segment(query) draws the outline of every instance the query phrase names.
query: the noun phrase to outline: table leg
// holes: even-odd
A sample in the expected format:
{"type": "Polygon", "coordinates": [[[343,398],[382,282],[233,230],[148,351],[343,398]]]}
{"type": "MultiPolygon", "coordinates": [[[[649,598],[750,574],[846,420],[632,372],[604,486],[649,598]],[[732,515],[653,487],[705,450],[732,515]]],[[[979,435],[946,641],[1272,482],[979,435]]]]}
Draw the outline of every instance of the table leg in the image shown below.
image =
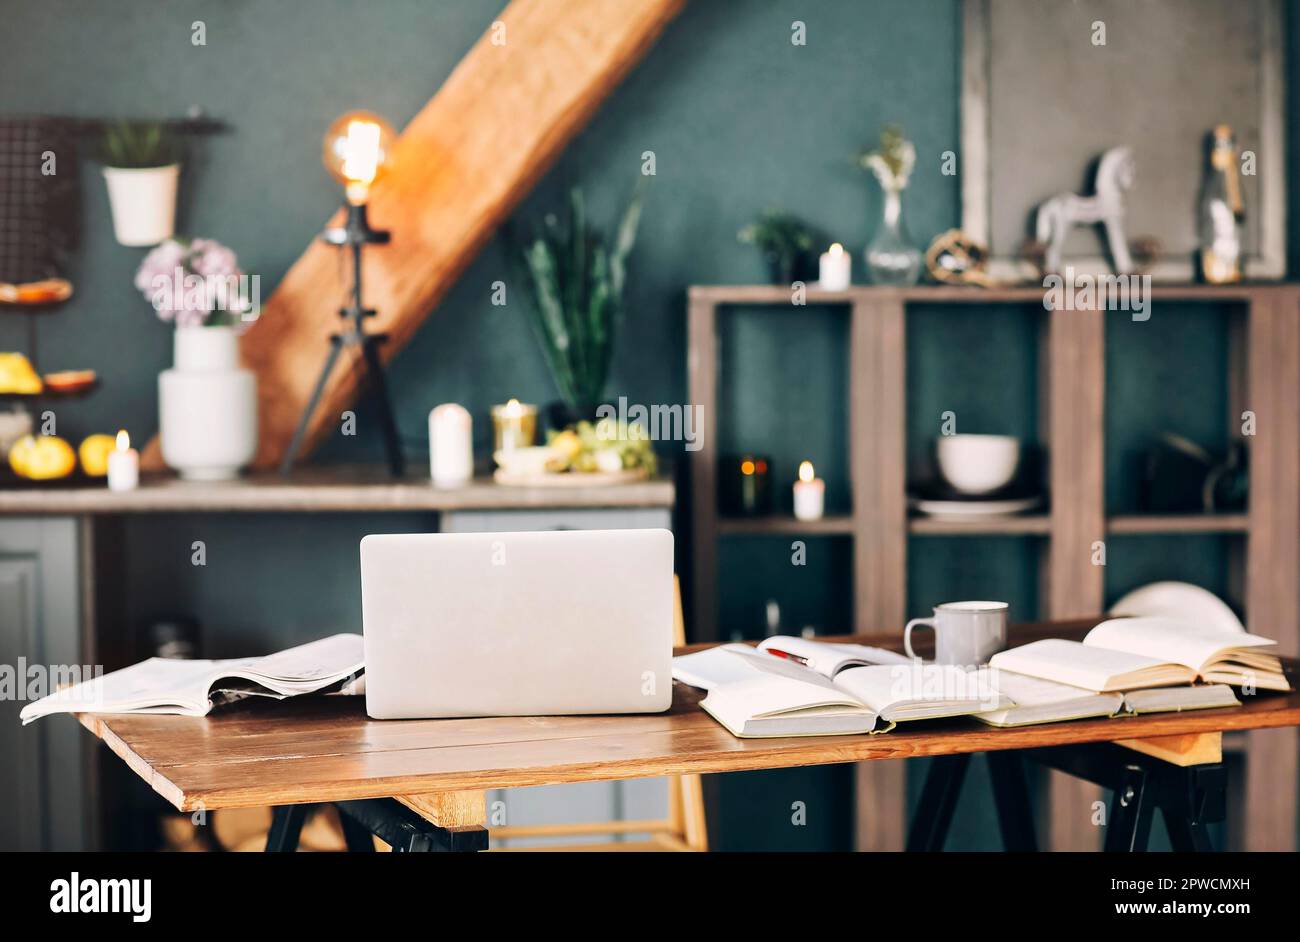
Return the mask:
{"type": "Polygon", "coordinates": [[[1105,841],[1105,851],[1141,851],[1147,848],[1152,817],[1157,807],[1166,821],[1174,850],[1211,850],[1204,825],[1224,819],[1226,812],[1227,774],[1221,762],[1179,766],[1158,758],[1141,756],[1115,744],[1101,743],[1041,748],[1028,751],[1026,755],[1043,764],[1113,790],[1105,841]]]}
{"type": "Polygon", "coordinates": [[[1129,765],[1123,772],[1120,784],[1114,789],[1103,849],[1107,852],[1126,852],[1143,851],[1147,849],[1153,812],[1154,795],[1149,792],[1146,772],[1137,765],[1129,765]]]}
{"type": "Polygon", "coordinates": [[[1004,849],[1010,852],[1034,852],[1038,850],[1033,820],[1032,809],[1020,754],[1014,751],[997,751],[986,753],[1004,849]]]}
{"type": "Polygon", "coordinates": [[[373,835],[367,827],[351,816],[340,811],[338,815],[345,841],[347,852],[374,852],[375,848],[373,835]]]}
{"type": "Polygon", "coordinates": [[[936,757],[928,770],[920,801],[913,818],[906,847],[907,851],[939,851],[943,848],[970,761],[970,753],[936,757]]]}
{"type": "Polygon", "coordinates": [[[478,851],[487,849],[488,837],[486,829],[480,825],[436,824],[397,799],[363,799],[334,802],[342,819],[351,818],[361,829],[380,838],[396,852],[478,851]]]}
{"type": "Polygon", "coordinates": [[[269,853],[296,852],[300,836],[307,812],[312,806],[308,804],[274,806],[272,821],[265,850],[269,853]]]}
{"type": "Polygon", "coordinates": [[[1173,852],[1193,852],[1205,853],[1213,851],[1205,826],[1202,822],[1189,819],[1177,814],[1171,814],[1169,809],[1161,809],[1173,852]]]}

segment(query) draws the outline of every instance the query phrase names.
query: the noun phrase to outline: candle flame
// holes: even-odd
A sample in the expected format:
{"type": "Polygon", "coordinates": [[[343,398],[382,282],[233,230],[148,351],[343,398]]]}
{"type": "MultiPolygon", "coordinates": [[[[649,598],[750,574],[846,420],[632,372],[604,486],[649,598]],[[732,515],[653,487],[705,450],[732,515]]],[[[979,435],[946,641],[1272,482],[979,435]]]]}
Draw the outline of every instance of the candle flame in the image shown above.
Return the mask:
{"type": "Polygon", "coordinates": [[[740,468],[743,475],[749,476],[754,474],[755,470],[755,465],[753,461],[749,460],[744,460],[741,464],[740,468]]]}
{"type": "Polygon", "coordinates": [[[118,432],[116,436],[116,450],[121,451],[127,451],[130,447],[130,439],[127,431],[123,429],[118,432]]]}
{"type": "Polygon", "coordinates": [[[806,460],[801,462],[798,473],[801,481],[806,482],[812,482],[815,478],[815,474],[813,464],[806,460]]]}
{"type": "Polygon", "coordinates": [[[830,254],[834,255],[838,255],[842,254],[844,250],[842,244],[838,243],[831,244],[830,250],[830,254]]]}

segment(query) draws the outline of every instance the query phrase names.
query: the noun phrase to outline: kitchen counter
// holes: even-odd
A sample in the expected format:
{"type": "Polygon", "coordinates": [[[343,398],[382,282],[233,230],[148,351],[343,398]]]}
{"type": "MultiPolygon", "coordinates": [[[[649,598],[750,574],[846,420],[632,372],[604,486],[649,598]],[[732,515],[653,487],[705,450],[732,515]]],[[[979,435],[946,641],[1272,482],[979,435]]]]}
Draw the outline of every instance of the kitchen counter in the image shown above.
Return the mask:
{"type": "Polygon", "coordinates": [[[276,472],[255,472],[235,480],[216,482],[188,482],[171,475],[144,475],[138,490],[112,493],[103,485],[53,484],[45,487],[27,484],[0,490],[0,515],[164,513],[191,512],[321,512],[523,510],[527,509],[672,508],[676,492],[672,479],[661,477],[631,484],[524,487],[500,485],[488,478],[477,478],[461,488],[436,489],[428,477],[413,475],[394,481],[383,467],[326,466],[304,468],[285,478],[276,472]]]}

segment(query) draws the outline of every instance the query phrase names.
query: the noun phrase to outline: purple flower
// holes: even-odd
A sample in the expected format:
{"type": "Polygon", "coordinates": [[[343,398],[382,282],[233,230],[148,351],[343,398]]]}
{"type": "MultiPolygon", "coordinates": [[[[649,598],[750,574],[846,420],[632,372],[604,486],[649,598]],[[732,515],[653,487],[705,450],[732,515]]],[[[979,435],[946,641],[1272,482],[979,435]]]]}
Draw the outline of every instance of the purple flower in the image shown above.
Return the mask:
{"type": "Polygon", "coordinates": [[[136,288],[148,296],[153,295],[154,279],[160,275],[171,276],[176,268],[184,265],[187,253],[186,248],[174,239],[168,239],[157,246],[148,253],[142,262],[136,274],[134,282],[136,288]]]}
{"type": "Polygon", "coordinates": [[[169,238],[149,252],[143,260],[134,278],[134,285],[151,303],[162,321],[180,326],[203,326],[219,311],[230,312],[237,326],[246,303],[240,294],[238,281],[243,275],[234,252],[215,240],[199,238],[188,242],[169,238]]]}
{"type": "Polygon", "coordinates": [[[194,272],[201,275],[240,275],[236,254],[232,250],[212,240],[196,239],[191,244],[190,264],[194,272]]]}

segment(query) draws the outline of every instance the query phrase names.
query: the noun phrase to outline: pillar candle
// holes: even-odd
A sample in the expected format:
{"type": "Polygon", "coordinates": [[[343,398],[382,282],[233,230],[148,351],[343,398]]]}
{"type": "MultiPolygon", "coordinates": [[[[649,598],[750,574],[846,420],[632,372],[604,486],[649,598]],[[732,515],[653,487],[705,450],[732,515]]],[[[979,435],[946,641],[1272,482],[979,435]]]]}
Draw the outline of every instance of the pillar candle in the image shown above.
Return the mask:
{"type": "Polygon", "coordinates": [[[832,291],[846,290],[851,284],[851,255],[844,250],[841,244],[835,242],[828,251],[820,256],[819,273],[819,287],[825,290],[832,291]]]}
{"type": "Polygon", "coordinates": [[[469,412],[457,403],[446,403],[436,407],[429,413],[430,467],[431,477],[436,487],[454,487],[463,485],[472,478],[473,468],[472,441],[472,421],[469,412]]]}
{"type": "Polygon", "coordinates": [[[794,516],[800,520],[809,521],[821,519],[824,513],[824,481],[816,478],[813,466],[810,461],[802,461],[799,470],[799,479],[793,484],[794,516]]]}
{"type": "Polygon", "coordinates": [[[124,429],[117,433],[115,450],[109,452],[107,466],[107,481],[109,489],[115,491],[133,490],[138,486],[139,476],[139,456],[137,451],[130,447],[129,435],[124,429]]]}

